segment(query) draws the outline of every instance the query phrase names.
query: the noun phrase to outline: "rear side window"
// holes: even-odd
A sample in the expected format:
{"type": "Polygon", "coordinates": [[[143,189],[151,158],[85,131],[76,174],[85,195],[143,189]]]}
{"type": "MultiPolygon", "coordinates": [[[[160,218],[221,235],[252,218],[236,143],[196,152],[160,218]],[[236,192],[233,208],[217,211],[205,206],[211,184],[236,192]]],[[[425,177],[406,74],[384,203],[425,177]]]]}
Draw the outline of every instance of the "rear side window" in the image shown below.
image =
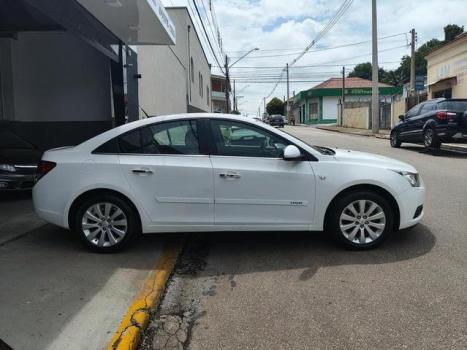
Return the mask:
{"type": "Polygon", "coordinates": [[[189,154],[193,155],[200,154],[199,140],[197,124],[196,120],[183,120],[178,121],[154,124],[131,131],[108,141],[97,148],[93,153],[118,154],[118,153],[129,154],[189,154]]]}
{"type": "Polygon", "coordinates": [[[453,111],[458,112],[463,112],[467,111],[467,101],[443,101],[439,103],[438,104],[438,109],[444,109],[453,111]]]}
{"type": "Polygon", "coordinates": [[[176,121],[156,124],[141,128],[126,134],[120,136],[118,142],[121,153],[138,154],[200,154],[199,149],[199,141],[196,121],[190,120],[176,121]]]}

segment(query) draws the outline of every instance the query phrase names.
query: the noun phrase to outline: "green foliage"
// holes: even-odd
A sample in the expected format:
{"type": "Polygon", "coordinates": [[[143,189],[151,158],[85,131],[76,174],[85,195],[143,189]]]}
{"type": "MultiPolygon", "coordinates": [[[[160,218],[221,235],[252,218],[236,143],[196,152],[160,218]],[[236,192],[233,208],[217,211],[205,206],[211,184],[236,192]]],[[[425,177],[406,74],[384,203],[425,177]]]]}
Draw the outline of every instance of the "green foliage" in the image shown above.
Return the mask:
{"type": "Polygon", "coordinates": [[[448,24],[443,28],[444,30],[445,36],[445,40],[444,40],[446,43],[451,41],[457,36],[463,33],[464,31],[464,26],[462,26],[462,27],[455,24],[448,24]]]}
{"type": "Polygon", "coordinates": [[[233,110],[232,109],[231,114],[240,115],[241,113],[237,110],[233,110]]]}
{"type": "Polygon", "coordinates": [[[356,65],[353,70],[347,75],[350,77],[359,77],[365,79],[371,79],[372,75],[372,64],[369,62],[364,62],[366,63],[361,63],[356,65]]]}
{"type": "MultiPolygon", "coordinates": [[[[418,48],[415,53],[415,69],[416,75],[427,75],[427,62],[425,57],[435,50],[439,48],[446,43],[452,40],[464,31],[464,26],[461,27],[455,24],[450,24],[444,27],[445,36],[445,40],[441,41],[437,39],[431,39],[418,48]]],[[[396,69],[387,71],[382,68],[379,69],[379,80],[380,82],[396,86],[400,86],[410,80],[410,75],[411,57],[405,54],[401,59],[400,66],[396,69]]],[[[365,79],[371,79],[372,75],[372,67],[371,63],[367,62],[356,65],[354,69],[349,73],[348,77],[359,77],[365,79]]]]}
{"type": "Polygon", "coordinates": [[[280,99],[276,97],[274,97],[266,106],[267,113],[270,115],[277,114],[278,114],[282,115],[284,112],[284,102],[280,99]]]}

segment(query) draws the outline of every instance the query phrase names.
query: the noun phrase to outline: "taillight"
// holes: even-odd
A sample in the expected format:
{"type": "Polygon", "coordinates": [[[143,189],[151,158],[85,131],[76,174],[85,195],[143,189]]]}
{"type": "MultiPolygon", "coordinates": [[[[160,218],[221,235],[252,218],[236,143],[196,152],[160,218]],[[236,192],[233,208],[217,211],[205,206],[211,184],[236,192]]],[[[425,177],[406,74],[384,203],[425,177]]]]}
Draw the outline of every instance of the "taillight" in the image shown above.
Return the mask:
{"type": "Polygon", "coordinates": [[[440,121],[444,121],[456,116],[456,113],[453,112],[439,111],[436,114],[436,118],[440,121]]]}
{"type": "Polygon", "coordinates": [[[54,162],[41,160],[38,164],[36,177],[36,181],[37,181],[44,176],[53,169],[56,165],[56,163],[54,162]]]}

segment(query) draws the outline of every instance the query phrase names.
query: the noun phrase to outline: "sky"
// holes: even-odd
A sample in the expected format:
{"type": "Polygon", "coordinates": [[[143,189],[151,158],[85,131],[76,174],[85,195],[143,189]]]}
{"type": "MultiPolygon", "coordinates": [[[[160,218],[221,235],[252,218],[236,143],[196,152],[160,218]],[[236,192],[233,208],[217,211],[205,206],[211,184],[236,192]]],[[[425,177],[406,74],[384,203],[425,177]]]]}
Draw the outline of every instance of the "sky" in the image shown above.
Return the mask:
{"type": "MultiPolygon", "coordinates": [[[[273,90],[284,66],[291,63],[330,21],[345,0],[212,0],[213,11],[209,10],[210,0],[162,0],[165,6],[187,6],[193,17],[198,17],[194,5],[196,3],[203,19],[209,39],[214,49],[217,61],[210,49],[203,31],[199,17],[194,19],[198,32],[203,34],[202,43],[212,65],[212,74],[222,74],[217,62],[223,63],[223,54],[228,54],[230,64],[253,48],[259,48],[232,66],[230,72],[241,97],[238,101],[240,112],[257,115],[259,107],[263,113],[263,97],[269,96],[267,101],[274,97],[284,98],[286,91],[285,79],[273,90]],[[216,21],[222,38],[222,51],[215,38],[216,21]]],[[[353,0],[351,5],[340,19],[325,36],[318,41],[307,53],[290,68],[290,95],[310,88],[331,77],[341,77],[343,65],[348,73],[358,63],[371,61],[371,0],[353,0]]],[[[409,31],[415,27],[419,45],[433,38],[442,40],[444,36],[443,27],[448,24],[467,25],[467,0],[377,0],[378,24],[378,46],[380,67],[387,69],[397,68],[401,57],[410,53],[409,43],[410,39],[409,31]]]]}

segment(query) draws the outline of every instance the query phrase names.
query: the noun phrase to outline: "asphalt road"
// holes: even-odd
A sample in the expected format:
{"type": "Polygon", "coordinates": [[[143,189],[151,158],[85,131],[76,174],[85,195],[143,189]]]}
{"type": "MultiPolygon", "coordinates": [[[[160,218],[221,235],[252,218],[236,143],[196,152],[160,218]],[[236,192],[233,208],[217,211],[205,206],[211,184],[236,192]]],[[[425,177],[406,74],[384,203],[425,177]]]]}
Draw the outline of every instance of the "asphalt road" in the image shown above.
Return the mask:
{"type": "Polygon", "coordinates": [[[362,252],[345,251],[336,246],[325,233],[220,233],[192,235],[186,251],[168,288],[167,293],[155,320],[151,324],[141,347],[145,349],[183,346],[190,349],[467,349],[467,154],[444,151],[435,156],[424,152],[420,146],[408,145],[400,149],[392,149],[387,140],[341,134],[304,127],[289,127],[285,129],[310,143],[382,154],[413,164],[421,173],[427,188],[424,220],[415,229],[395,233],[378,249],[362,252]]]}

